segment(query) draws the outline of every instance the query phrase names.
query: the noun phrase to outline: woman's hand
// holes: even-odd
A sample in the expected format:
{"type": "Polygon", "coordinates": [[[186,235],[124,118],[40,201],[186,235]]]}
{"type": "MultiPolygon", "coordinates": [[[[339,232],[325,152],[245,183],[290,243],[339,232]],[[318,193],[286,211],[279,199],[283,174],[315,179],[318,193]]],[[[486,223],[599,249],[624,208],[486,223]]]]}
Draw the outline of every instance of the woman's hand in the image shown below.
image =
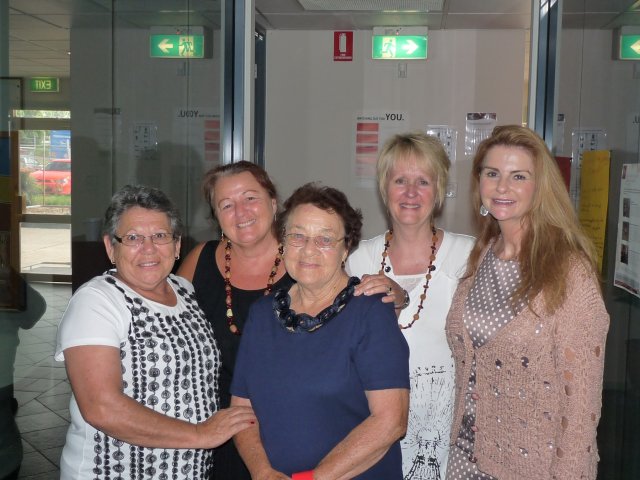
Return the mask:
{"type": "Polygon", "coordinates": [[[396,309],[402,309],[405,303],[406,295],[406,291],[399,286],[396,282],[392,280],[384,274],[366,274],[362,276],[360,284],[355,287],[354,296],[365,295],[367,296],[382,293],[386,295],[382,298],[382,302],[387,303],[393,302],[396,309]]]}
{"type": "MultiPolygon", "coordinates": [[[[251,428],[245,429],[240,429],[238,434],[234,436],[234,441],[240,455],[245,463],[251,474],[251,478],[255,480],[290,480],[290,477],[272,468],[261,441],[259,431],[259,424],[255,421],[251,428]]],[[[248,408],[253,412],[250,399],[239,397],[232,395],[230,408],[248,408]]]]}
{"type": "Polygon", "coordinates": [[[257,476],[251,478],[255,480],[290,480],[290,477],[284,474],[273,469],[264,472],[260,472],[257,476]]]}
{"type": "Polygon", "coordinates": [[[196,427],[197,433],[202,443],[203,448],[214,448],[219,446],[227,441],[237,433],[247,428],[256,424],[256,418],[252,408],[249,406],[233,406],[226,409],[220,410],[205,421],[200,423],[196,427]]]}

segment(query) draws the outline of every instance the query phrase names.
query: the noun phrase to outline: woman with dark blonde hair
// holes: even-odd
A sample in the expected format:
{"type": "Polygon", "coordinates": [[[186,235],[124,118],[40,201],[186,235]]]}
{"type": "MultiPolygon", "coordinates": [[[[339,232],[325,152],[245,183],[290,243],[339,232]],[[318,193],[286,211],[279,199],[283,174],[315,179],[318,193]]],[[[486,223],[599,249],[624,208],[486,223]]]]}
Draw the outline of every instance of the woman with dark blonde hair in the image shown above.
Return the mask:
{"type": "MultiPolygon", "coordinates": [[[[220,371],[220,402],[223,408],[228,407],[231,401],[230,386],[235,367],[235,361],[250,304],[275,289],[289,287],[293,282],[282,264],[283,247],[277,238],[274,223],[278,208],[276,187],[265,170],[259,166],[247,161],[240,161],[235,163],[222,165],[210,170],[205,174],[202,185],[204,197],[220,227],[222,234],[221,240],[211,240],[198,245],[186,256],[177,273],[193,283],[197,300],[208,320],[214,328],[222,360],[220,371]]],[[[229,441],[215,450],[216,467],[212,479],[250,480],[250,474],[236,450],[233,442],[229,441]]]]}
{"type": "Polygon", "coordinates": [[[447,336],[456,364],[456,396],[447,479],[595,479],[597,474],[596,428],[600,417],[604,349],[609,320],[599,288],[594,248],[581,229],[555,161],[543,140],[528,128],[512,125],[496,127],[490,137],[481,143],[474,159],[472,184],[473,200],[480,226],[478,239],[470,255],[467,273],[457,289],[447,321],[447,336]]]}

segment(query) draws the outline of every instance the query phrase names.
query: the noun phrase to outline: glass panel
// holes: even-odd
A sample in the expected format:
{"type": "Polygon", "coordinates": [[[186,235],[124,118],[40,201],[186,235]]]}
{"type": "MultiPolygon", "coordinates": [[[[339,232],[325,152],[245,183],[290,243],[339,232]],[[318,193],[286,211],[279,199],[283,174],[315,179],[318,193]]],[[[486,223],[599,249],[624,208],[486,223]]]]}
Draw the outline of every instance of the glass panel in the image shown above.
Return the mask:
{"type": "MultiPolygon", "coordinates": [[[[616,29],[637,21],[631,13],[595,15],[587,9],[589,2],[565,2],[560,57],[560,73],[558,95],[558,115],[554,136],[556,153],[571,161],[572,187],[579,190],[582,152],[590,150],[610,150],[610,183],[603,182],[603,188],[609,189],[602,275],[605,300],[611,319],[606,349],[602,416],[598,431],[598,442],[600,458],[598,479],[640,479],[640,457],[636,454],[640,441],[640,372],[637,365],[640,354],[640,303],[638,297],[613,286],[617,264],[616,249],[618,244],[629,244],[623,237],[618,238],[620,214],[621,176],[624,164],[638,164],[639,150],[640,87],[638,62],[616,60],[616,29]]],[[[632,9],[633,1],[615,1],[620,10],[632,9]]],[[[576,205],[583,200],[574,194],[576,205]]],[[[637,243],[630,247],[638,252],[637,243]]]]}
{"type": "Polygon", "coordinates": [[[72,182],[70,136],[70,130],[20,130],[19,134],[20,148],[20,193],[23,197],[25,209],[23,213],[49,215],[71,215],[71,200],[72,182]]]}

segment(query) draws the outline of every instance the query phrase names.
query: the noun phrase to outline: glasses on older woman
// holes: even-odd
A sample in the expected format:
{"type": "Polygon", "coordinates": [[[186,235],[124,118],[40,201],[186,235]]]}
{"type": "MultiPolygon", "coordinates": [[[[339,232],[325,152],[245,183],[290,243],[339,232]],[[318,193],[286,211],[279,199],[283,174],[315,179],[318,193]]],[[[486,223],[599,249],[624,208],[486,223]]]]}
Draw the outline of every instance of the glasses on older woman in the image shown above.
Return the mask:
{"type": "Polygon", "coordinates": [[[312,240],[317,248],[325,250],[335,248],[338,243],[344,239],[344,237],[336,238],[325,235],[310,237],[300,233],[290,233],[285,235],[284,234],[285,241],[288,246],[295,247],[301,247],[305,246],[309,240],[312,240]]]}
{"type": "Polygon", "coordinates": [[[175,235],[172,233],[159,232],[148,236],[137,234],[128,234],[121,237],[114,235],[114,238],[120,243],[127,246],[139,246],[143,245],[146,238],[150,238],[153,244],[158,245],[164,245],[170,243],[176,239],[175,235]]]}

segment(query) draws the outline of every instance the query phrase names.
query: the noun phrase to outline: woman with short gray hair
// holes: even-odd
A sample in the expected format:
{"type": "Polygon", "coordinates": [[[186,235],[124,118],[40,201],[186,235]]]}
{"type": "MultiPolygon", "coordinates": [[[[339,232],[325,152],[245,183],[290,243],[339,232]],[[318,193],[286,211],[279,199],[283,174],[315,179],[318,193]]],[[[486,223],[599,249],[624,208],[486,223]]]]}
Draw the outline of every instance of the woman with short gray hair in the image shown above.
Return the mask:
{"type": "Polygon", "coordinates": [[[251,408],[237,407],[220,410],[218,404],[219,351],[211,328],[195,299],[192,284],[170,273],[179,254],[182,226],[177,210],[167,196],[159,190],[144,186],[126,186],[113,196],[105,215],[103,241],[108,255],[115,268],[87,282],[73,296],[59,326],[56,353],[56,360],[64,360],[72,390],[70,409],[71,421],[60,463],[61,479],[152,478],[209,478],[213,468],[213,449],[256,421],[251,408]]]}

